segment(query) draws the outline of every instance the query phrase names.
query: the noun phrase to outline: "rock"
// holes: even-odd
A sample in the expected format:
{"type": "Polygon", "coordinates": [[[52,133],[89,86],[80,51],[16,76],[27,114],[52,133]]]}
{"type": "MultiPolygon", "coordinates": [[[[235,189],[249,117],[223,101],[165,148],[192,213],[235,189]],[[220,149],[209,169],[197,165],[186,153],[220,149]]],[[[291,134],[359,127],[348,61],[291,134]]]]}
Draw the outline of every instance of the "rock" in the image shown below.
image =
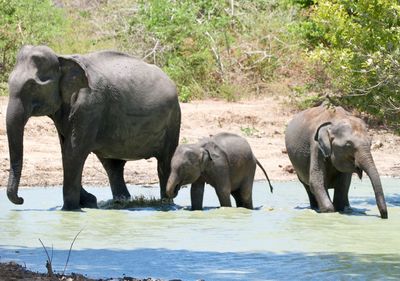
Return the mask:
{"type": "Polygon", "coordinates": [[[291,165],[286,165],[283,169],[283,171],[287,172],[291,174],[295,173],[294,167],[291,165]]]}
{"type": "Polygon", "coordinates": [[[373,149],[371,150],[376,150],[382,147],[383,147],[383,143],[382,142],[378,140],[379,141],[377,141],[373,144],[372,144],[371,148],[373,149]]]}

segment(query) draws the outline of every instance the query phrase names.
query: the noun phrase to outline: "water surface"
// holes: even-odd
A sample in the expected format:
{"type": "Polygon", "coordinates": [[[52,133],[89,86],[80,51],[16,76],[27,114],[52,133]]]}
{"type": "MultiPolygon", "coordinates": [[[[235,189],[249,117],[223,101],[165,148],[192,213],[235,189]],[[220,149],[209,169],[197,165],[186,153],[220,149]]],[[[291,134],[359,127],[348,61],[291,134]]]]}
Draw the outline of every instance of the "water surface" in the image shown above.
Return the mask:
{"type": "MultiPolygon", "coordinates": [[[[168,211],[152,208],[118,210],[86,209],[82,212],[61,212],[62,192],[60,187],[20,189],[20,194],[26,201],[21,207],[8,202],[4,189],[0,190],[0,261],[15,260],[33,270],[45,272],[46,255],[38,239],[42,240],[50,252],[53,245],[53,267],[58,273],[63,271],[72,241],[77,233],[82,230],[73,246],[67,272],[79,272],[95,278],[130,276],[144,278],[149,276],[162,279],[205,280],[328,280],[351,279],[356,280],[377,279],[400,280],[400,180],[385,178],[383,184],[388,206],[389,220],[380,219],[369,180],[360,181],[354,178],[350,192],[350,200],[354,211],[344,214],[319,214],[308,208],[308,197],[299,182],[274,183],[274,193],[270,194],[266,182],[255,182],[253,200],[257,210],[248,210],[240,208],[217,208],[218,200],[212,187],[206,187],[204,203],[205,211],[189,211],[190,201],[189,187],[182,189],[174,202],[178,205],[168,211]]],[[[132,195],[159,196],[158,188],[146,188],[130,185],[129,189],[132,195]]],[[[109,188],[90,187],[88,191],[96,195],[99,200],[108,200],[112,196],[109,188]]]]}

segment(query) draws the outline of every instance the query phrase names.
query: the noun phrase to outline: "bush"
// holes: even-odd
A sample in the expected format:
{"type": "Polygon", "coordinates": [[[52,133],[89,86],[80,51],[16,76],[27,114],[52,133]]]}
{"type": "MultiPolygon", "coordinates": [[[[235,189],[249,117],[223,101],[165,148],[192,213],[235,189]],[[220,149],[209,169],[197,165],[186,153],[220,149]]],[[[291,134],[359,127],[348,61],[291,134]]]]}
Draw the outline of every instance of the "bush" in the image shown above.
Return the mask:
{"type": "Polygon", "coordinates": [[[398,124],[398,115],[400,111],[400,62],[400,5],[397,1],[385,0],[370,1],[366,0],[353,1],[347,0],[319,0],[311,9],[308,21],[302,24],[302,32],[312,48],[311,56],[316,61],[322,62],[325,68],[326,73],[331,81],[332,90],[337,101],[351,106],[374,115],[392,124],[398,124]]]}
{"type": "Polygon", "coordinates": [[[63,15],[61,10],[53,6],[51,0],[0,0],[0,84],[6,82],[9,73],[15,62],[16,54],[21,45],[26,44],[49,44],[57,35],[61,33],[63,26],[63,15]]]}
{"type": "MultiPolygon", "coordinates": [[[[51,29],[36,28],[29,40],[17,36],[13,43],[13,49],[9,51],[7,65],[12,65],[18,48],[23,43],[35,44],[40,43],[47,44],[57,52],[62,54],[83,53],[104,49],[113,49],[125,52],[160,66],[177,84],[181,101],[206,98],[221,98],[232,101],[252,95],[257,96],[273,91],[268,83],[284,80],[283,84],[287,85],[288,77],[294,78],[296,84],[303,79],[304,55],[298,43],[298,36],[288,33],[288,26],[296,20],[298,7],[292,7],[287,4],[292,1],[302,4],[310,2],[306,0],[246,0],[224,1],[200,0],[193,1],[185,0],[154,0],[86,1],[56,0],[60,8],[53,7],[50,1],[40,0],[0,0],[2,15],[8,6],[13,7],[10,22],[13,26],[4,30],[16,30],[21,17],[32,13],[33,17],[23,17],[23,25],[39,26],[43,24],[50,25],[51,29]],[[44,29],[48,34],[43,34],[44,29]]],[[[7,77],[10,68],[3,71],[7,77]]]]}
{"type": "Polygon", "coordinates": [[[149,1],[140,1],[138,19],[131,22],[134,30],[137,25],[143,24],[146,31],[159,45],[159,49],[155,49],[154,62],[160,65],[177,84],[181,92],[181,100],[186,101],[192,98],[198,98],[218,90],[219,84],[223,79],[220,58],[220,47],[225,45],[225,39],[224,35],[230,37],[229,30],[236,20],[227,13],[227,4],[223,1],[202,0],[196,1],[185,0],[181,1],[165,0],[153,0],[149,1]]]}
{"type": "Polygon", "coordinates": [[[211,97],[218,97],[230,100],[236,100],[243,95],[247,95],[251,92],[259,93],[260,85],[274,79],[281,68],[287,67],[292,61],[292,46],[286,29],[288,22],[292,21],[291,10],[279,5],[279,1],[267,1],[263,0],[251,1],[241,0],[237,1],[187,0],[176,1],[172,0],[152,0],[150,1],[140,1],[137,15],[132,18],[130,30],[132,37],[144,38],[153,45],[148,45],[147,59],[161,66],[177,84],[180,91],[180,97],[182,101],[211,97]]]}

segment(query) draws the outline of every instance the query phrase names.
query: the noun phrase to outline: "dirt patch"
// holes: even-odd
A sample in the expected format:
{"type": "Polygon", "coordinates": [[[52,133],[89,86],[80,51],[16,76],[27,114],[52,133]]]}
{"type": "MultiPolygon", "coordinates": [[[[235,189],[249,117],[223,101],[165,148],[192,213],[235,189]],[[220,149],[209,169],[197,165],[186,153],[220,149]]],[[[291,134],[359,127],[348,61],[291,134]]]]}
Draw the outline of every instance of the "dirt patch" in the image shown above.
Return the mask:
{"type": "MultiPolygon", "coordinates": [[[[290,162],[285,151],[284,136],[286,125],[295,112],[287,106],[286,99],[280,96],[270,96],[264,98],[231,103],[222,101],[207,100],[181,104],[182,114],[182,119],[180,143],[193,143],[202,138],[226,131],[235,133],[244,137],[249,141],[254,153],[266,170],[272,181],[296,180],[296,176],[290,168],[290,162]]],[[[32,117],[28,122],[25,129],[24,142],[24,156],[21,186],[38,186],[61,185],[63,176],[60,147],[56,130],[51,120],[47,117],[32,117]]],[[[400,137],[387,131],[374,129],[370,131],[373,136],[373,148],[372,153],[381,176],[400,176],[400,161],[397,156],[397,148],[400,143],[400,137]]],[[[126,182],[132,184],[150,184],[158,182],[156,160],[152,158],[147,160],[131,161],[127,163],[125,171],[126,182]]],[[[5,126],[6,109],[8,101],[8,97],[0,97],[0,186],[5,188],[8,178],[9,164],[8,145],[5,126]]],[[[83,185],[108,185],[107,175],[95,155],[91,154],[86,161],[83,176],[83,185]]],[[[257,168],[256,179],[264,179],[263,173],[257,168]]]]}
{"type": "MultiPolygon", "coordinates": [[[[291,115],[290,111],[283,110],[283,98],[277,97],[268,97],[268,98],[231,103],[211,100],[181,104],[182,114],[182,121],[180,143],[193,143],[204,137],[210,136],[225,131],[236,133],[245,137],[249,141],[256,156],[266,169],[271,179],[275,180],[283,180],[294,179],[293,175],[288,174],[281,168],[290,164],[287,156],[281,152],[284,147],[284,132],[285,126],[291,115]]],[[[56,130],[51,120],[47,117],[31,117],[26,125],[24,139],[24,156],[22,176],[20,186],[26,186],[61,185],[63,176],[60,147],[56,130]]],[[[158,182],[156,159],[152,158],[147,160],[133,161],[127,163],[125,171],[125,178],[127,183],[136,184],[149,184],[158,182]]],[[[9,163],[8,146],[5,125],[6,108],[8,100],[5,96],[0,98],[0,168],[2,172],[0,176],[0,186],[6,186],[8,178],[9,163]]],[[[91,154],[86,161],[83,176],[83,185],[108,185],[107,175],[95,155],[91,154]]],[[[261,171],[257,168],[256,179],[265,179],[261,171]]]]}

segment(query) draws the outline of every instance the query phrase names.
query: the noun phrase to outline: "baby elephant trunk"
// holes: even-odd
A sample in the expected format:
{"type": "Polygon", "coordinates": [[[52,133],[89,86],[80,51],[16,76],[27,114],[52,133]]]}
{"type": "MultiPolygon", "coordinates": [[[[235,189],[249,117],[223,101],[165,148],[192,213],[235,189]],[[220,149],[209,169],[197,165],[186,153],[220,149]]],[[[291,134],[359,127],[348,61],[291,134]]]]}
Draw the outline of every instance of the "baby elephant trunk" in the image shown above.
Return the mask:
{"type": "Polygon", "coordinates": [[[179,180],[176,174],[177,173],[171,173],[168,179],[166,191],[166,194],[168,198],[175,198],[177,195],[180,187],[179,184],[179,180]]]}

